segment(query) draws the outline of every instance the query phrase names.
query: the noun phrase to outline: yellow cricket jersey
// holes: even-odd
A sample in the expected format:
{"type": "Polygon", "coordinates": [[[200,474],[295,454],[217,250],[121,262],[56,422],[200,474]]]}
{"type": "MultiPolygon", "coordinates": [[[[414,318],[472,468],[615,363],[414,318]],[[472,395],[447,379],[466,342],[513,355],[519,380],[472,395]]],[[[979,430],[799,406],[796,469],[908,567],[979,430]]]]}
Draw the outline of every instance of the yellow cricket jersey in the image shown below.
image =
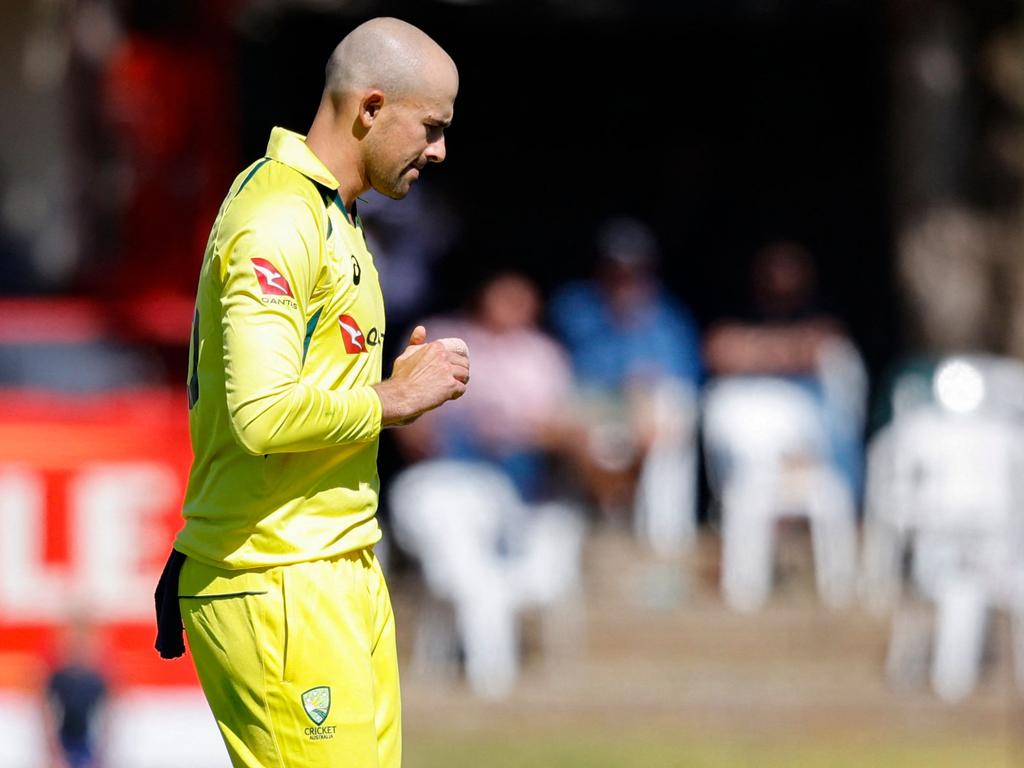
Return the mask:
{"type": "Polygon", "coordinates": [[[382,405],[371,385],[381,380],[385,316],[378,276],[358,221],[350,224],[335,179],[298,134],[275,127],[265,157],[238,175],[221,207],[208,242],[198,288],[189,365],[189,419],[194,458],[184,504],[185,525],[174,547],[191,558],[223,568],[237,569],[272,566],[330,557],[376,543],[381,536],[375,517],[379,486],[376,464],[382,405]]]}

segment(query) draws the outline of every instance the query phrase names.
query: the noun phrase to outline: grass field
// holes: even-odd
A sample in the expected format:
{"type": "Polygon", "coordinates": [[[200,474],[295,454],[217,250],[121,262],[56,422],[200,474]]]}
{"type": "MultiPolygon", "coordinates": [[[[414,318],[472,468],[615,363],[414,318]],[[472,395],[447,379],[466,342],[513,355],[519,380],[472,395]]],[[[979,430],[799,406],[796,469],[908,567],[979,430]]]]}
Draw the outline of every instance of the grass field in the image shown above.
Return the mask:
{"type": "MultiPolygon", "coordinates": [[[[885,680],[884,660],[890,625],[886,617],[871,616],[856,606],[842,613],[823,610],[814,595],[805,545],[797,541],[777,596],[763,612],[743,617],[726,610],[716,592],[716,544],[709,541],[672,601],[650,600],[648,587],[662,565],[650,563],[623,534],[606,532],[587,542],[585,636],[575,657],[551,660],[540,650],[527,622],[526,665],[514,693],[502,702],[483,702],[471,696],[462,680],[421,674],[407,658],[403,664],[406,768],[991,768],[1024,767],[1024,701],[1013,687],[1006,620],[997,620],[983,678],[976,694],[956,706],[939,702],[922,678],[895,688],[885,680]]],[[[408,634],[416,622],[416,587],[396,586],[399,626],[408,634]]]]}
{"type": "Polygon", "coordinates": [[[1010,768],[1024,764],[1024,754],[1001,739],[972,741],[951,737],[902,742],[838,739],[823,742],[779,743],[745,740],[742,736],[706,738],[690,734],[632,733],[615,736],[594,733],[538,734],[524,737],[498,731],[492,734],[410,734],[406,741],[405,765],[409,768],[451,768],[455,766],[485,766],[492,768],[862,768],[866,766],[885,768],[1010,768]]]}

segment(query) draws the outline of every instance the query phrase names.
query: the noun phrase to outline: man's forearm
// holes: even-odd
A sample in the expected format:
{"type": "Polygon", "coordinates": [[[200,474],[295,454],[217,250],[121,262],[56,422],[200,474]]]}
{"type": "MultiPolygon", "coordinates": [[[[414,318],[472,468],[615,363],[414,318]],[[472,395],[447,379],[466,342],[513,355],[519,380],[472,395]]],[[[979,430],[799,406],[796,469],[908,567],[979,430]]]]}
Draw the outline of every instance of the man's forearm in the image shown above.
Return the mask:
{"type": "Polygon", "coordinates": [[[419,414],[416,410],[411,398],[401,383],[388,379],[373,385],[381,404],[381,427],[400,426],[412,422],[419,414]]]}

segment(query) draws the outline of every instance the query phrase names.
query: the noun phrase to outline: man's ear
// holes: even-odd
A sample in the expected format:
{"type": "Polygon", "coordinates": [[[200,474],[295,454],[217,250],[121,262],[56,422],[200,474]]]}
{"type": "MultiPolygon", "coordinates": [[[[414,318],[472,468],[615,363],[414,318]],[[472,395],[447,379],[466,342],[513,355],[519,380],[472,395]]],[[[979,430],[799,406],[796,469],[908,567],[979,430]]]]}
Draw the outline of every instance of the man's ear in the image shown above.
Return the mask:
{"type": "Polygon", "coordinates": [[[365,93],[362,98],[360,103],[359,122],[368,130],[376,118],[384,102],[384,96],[383,92],[377,89],[372,89],[365,93]]]}

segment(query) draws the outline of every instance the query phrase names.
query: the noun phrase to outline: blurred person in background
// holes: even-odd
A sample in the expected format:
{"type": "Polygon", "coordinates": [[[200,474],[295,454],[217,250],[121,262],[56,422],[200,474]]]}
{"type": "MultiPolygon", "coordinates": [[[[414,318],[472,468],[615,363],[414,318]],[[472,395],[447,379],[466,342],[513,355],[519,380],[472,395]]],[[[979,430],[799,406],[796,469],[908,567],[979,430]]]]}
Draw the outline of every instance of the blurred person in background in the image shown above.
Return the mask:
{"type": "Polygon", "coordinates": [[[997,248],[998,227],[993,217],[967,205],[942,205],[929,209],[904,229],[899,242],[898,272],[908,312],[913,344],[917,351],[938,355],[963,350],[993,348],[997,343],[1000,327],[1011,303],[992,301],[1001,285],[1004,289],[1013,285],[1013,275],[1002,269],[997,248]]]}
{"type": "Polygon", "coordinates": [[[1005,352],[1024,360],[1024,258],[1020,258],[1024,250],[1024,19],[1018,18],[1012,26],[998,33],[988,42],[985,60],[988,80],[999,104],[999,120],[989,133],[989,144],[1004,178],[1007,191],[1005,208],[1002,212],[1004,224],[1000,231],[998,248],[1001,273],[997,278],[997,286],[1007,306],[1005,352]]]}
{"type": "Polygon", "coordinates": [[[905,308],[908,348],[889,363],[879,380],[870,418],[871,432],[887,424],[896,416],[933,402],[933,375],[944,356],[967,351],[1000,350],[1004,340],[1011,341],[1016,303],[1012,295],[1017,288],[1020,257],[1002,238],[1011,233],[999,225],[996,217],[970,205],[945,203],[925,209],[905,225],[899,239],[897,257],[899,287],[905,308]]]}
{"type": "Polygon", "coordinates": [[[534,502],[550,495],[552,479],[549,465],[551,457],[564,449],[572,426],[566,404],[570,402],[575,384],[567,354],[558,343],[538,327],[543,305],[537,286],[527,277],[515,272],[505,272],[486,279],[474,298],[469,313],[431,318],[425,323],[437,336],[463,338],[473,351],[475,373],[473,387],[456,405],[426,414],[396,436],[410,459],[445,458],[493,463],[511,478],[523,499],[534,502]]]}
{"type": "Polygon", "coordinates": [[[608,519],[619,519],[634,512],[642,535],[657,547],[675,550],[692,537],[696,510],[695,394],[703,372],[698,329],[688,310],[667,292],[657,275],[658,245],[651,229],[636,219],[621,217],[607,220],[596,233],[597,268],[593,278],[565,285],[553,298],[549,307],[552,326],[568,348],[581,394],[579,400],[586,429],[584,438],[577,442],[576,459],[599,511],[608,519]]]}
{"type": "Polygon", "coordinates": [[[866,383],[860,360],[840,320],[820,305],[816,270],[810,251],[795,241],[779,240],[766,245],[755,253],[750,274],[750,297],[747,309],[713,324],[708,330],[705,347],[705,358],[710,376],[717,377],[774,377],[793,382],[812,395],[819,404],[829,440],[832,460],[842,473],[855,497],[859,494],[862,468],[862,434],[866,383]]]}
{"type": "Polygon", "coordinates": [[[202,686],[235,767],[369,765],[392,768],[401,764],[401,720],[395,628],[389,593],[373,549],[382,536],[375,514],[378,494],[377,449],[381,428],[405,424],[465,392],[470,367],[464,341],[426,343],[426,330],[419,325],[388,379],[382,380],[384,308],[378,277],[356,210],[356,198],[371,187],[394,200],[404,197],[427,165],[446,159],[445,130],[452,121],[459,74],[450,56],[420,29],[394,18],[376,18],[359,25],[338,44],[327,63],[325,86],[307,137],[276,126],[271,133],[266,155],[239,174],[223,203],[207,247],[197,293],[187,391],[194,460],[182,509],[185,520],[157,588],[158,652],[167,659],[184,654],[183,625],[202,686]]]}
{"type": "MultiPolygon", "coordinates": [[[[117,201],[111,250],[83,266],[85,285],[103,295],[193,296],[193,275],[200,264],[211,224],[216,216],[223,190],[230,182],[238,158],[235,119],[236,85],[232,78],[232,34],[228,22],[235,0],[213,2],[151,3],[134,0],[122,5],[123,32],[112,45],[100,73],[99,94],[102,119],[112,138],[107,176],[115,180],[112,191],[117,201]]],[[[98,199],[92,205],[103,206],[109,203],[98,199]]]]}
{"type": "MultiPolygon", "coordinates": [[[[396,538],[421,562],[428,586],[435,597],[451,602],[470,687],[479,695],[494,698],[506,695],[517,677],[519,650],[518,616],[524,608],[549,607],[559,601],[558,614],[565,617],[575,608],[565,604],[578,586],[583,529],[581,518],[565,497],[569,489],[559,480],[559,463],[577,433],[572,422],[573,377],[568,357],[559,344],[538,327],[543,307],[537,286],[523,274],[506,270],[487,278],[476,292],[468,313],[431,318],[424,323],[440,336],[462,338],[473,351],[474,384],[456,404],[429,413],[396,435],[408,458],[418,462],[394,479],[390,500],[396,538]]],[[[423,633],[438,632],[436,615],[421,618],[421,642],[432,648],[439,644],[423,633]]],[[[447,659],[424,659],[439,667],[447,659]]]]}
{"type": "Polygon", "coordinates": [[[46,682],[47,730],[51,745],[51,756],[61,768],[100,768],[103,764],[103,745],[106,729],[105,723],[110,694],[108,684],[98,664],[99,651],[94,629],[85,617],[77,617],[65,628],[61,639],[60,658],[46,682]]]}
{"type": "MultiPolygon", "coordinates": [[[[0,264],[3,270],[4,278],[0,283],[0,295],[18,295],[27,293],[37,284],[36,269],[32,261],[30,243],[11,226],[6,215],[0,214],[0,264]]],[[[0,200],[6,199],[9,194],[7,180],[4,169],[0,167],[0,200]]]]}

